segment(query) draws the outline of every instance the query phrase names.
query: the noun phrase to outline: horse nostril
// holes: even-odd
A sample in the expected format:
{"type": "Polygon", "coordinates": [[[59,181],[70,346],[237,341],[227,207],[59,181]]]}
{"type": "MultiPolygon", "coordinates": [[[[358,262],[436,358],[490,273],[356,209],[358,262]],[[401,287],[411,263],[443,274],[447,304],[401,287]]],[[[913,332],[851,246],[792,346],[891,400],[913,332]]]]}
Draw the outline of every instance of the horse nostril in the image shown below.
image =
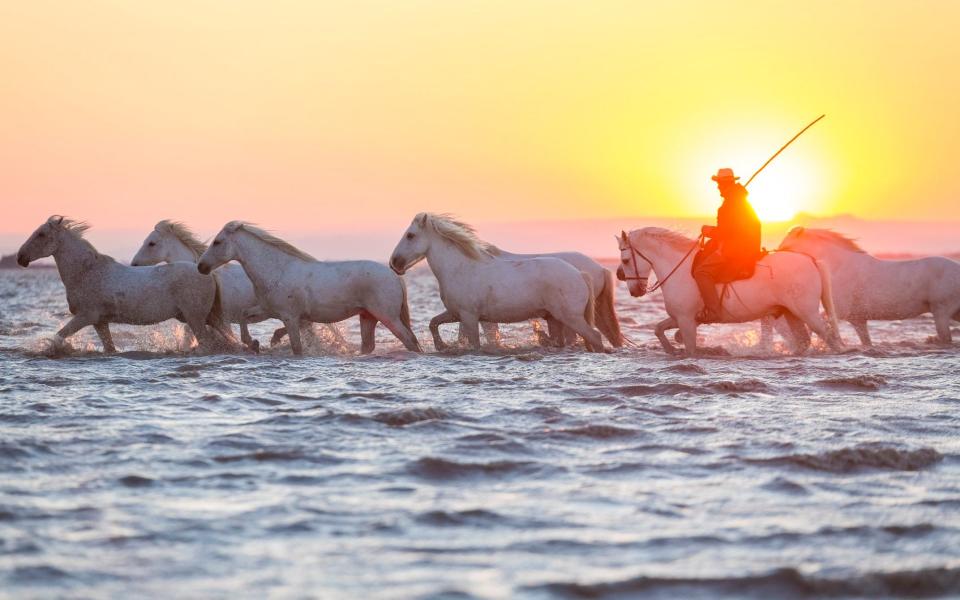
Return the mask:
{"type": "Polygon", "coordinates": [[[200,273],[205,275],[209,273],[210,269],[209,268],[205,263],[198,263],[197,268],[200,273]]]}
{"type": "Polygon", "coordinates": [[[393,270],[399,272],[403,270],[404,262],[400,257],[395,257],[391,259],[390,263],[393,270]]]}
{"type": "Polygon", "coordinates": [[[26,267],[29,265],[29,261],[26,257],[26,256],[20,253],[18,253],[17,258],[17,263],[22,267],[26,267]]]}

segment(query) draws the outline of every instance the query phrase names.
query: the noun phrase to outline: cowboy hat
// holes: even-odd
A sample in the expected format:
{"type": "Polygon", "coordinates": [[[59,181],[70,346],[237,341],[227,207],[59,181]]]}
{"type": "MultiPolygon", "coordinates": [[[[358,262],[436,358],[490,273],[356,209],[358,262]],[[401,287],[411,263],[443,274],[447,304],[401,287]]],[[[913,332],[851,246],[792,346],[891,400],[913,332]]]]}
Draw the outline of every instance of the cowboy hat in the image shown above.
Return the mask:
{"type": "Polygon", "coordinates": [[[740,179],[740,176],[735,176],[733,170],[730,168],[721,168],[716,172],[718,173],[710,178],[715,182],[724,179],[732,179],[735,181],[740,179]]]}

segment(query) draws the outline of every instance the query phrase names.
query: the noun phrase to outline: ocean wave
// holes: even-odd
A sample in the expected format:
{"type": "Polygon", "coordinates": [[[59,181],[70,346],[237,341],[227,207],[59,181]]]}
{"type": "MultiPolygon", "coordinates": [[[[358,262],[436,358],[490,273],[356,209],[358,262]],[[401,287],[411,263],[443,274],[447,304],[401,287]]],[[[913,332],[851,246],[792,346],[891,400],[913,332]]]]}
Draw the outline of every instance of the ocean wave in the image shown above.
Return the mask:
{"type": "Polygon", "coordinates": [[[461,462],[435,457],[423,457],[409,464],[407,468],[408,473],[427,479],[446,480],[475,477],[502,477],[520,474],[529,474],[544,470],[546,466],[538,463],[523,461],[508,461],[504,460],[481,463],[471,463],[461,462]]]}
{"type": "Polygon", "coordinates": [[[811,454],[793,454],[776,457],[757,459],[746,459],[749,463],[780,466],[794,466],[819,471],[834,473],[847,473],[870,469],[902,471],[915,471],[923,469],[939,462],[943,459],[943,455],[933,448],[925,447],[914,449],[904,449],[880,443],[864,443],[851,447],[811,454]]]}
{"type": "Polygon", "coordinates": [[[641,594],[654,597],[769,598],[794,598],[822,596],[837,597],[881,597],[888,596],[935,597],[960,593],[960,568],[941,567],[907,571],[873,572],[834,578],[803,574],[795,568],[782,568],[763,574],[723,578],[678,578],[642,576],[626,580],[599,583],[557,582],[527,587],[526,591],[570,598],[629,598],[641,594]]]}
{"type": "Polygon", "coordinates": [[[432,407],[422,407],[418,408],[408,408],[381,412],[374,415],[373,419],[381,423],[394,427],[400,427],[426,421],[441,420],[449,419],[451,414],[441,409],[432,407]]]}
{"type": "Polygon", "coordinates": [[[865,374],[855,376],[821,379],[817,383],[823,386],[836,389],[840,389],[866,391],[876,391],[887,385],[888,381],[885,377],[878,375],[865,374]]]}

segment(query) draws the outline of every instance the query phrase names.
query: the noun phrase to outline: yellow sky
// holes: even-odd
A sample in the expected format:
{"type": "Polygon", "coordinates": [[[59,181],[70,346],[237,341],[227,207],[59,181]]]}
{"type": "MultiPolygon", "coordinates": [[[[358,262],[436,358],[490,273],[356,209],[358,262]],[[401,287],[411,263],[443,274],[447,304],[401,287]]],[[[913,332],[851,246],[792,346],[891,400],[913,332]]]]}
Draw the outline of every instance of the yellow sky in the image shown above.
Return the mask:
{"type": "Polygon", "coordinates": [[[870,218],[960,219],[960,40],[960,2],[710,2],[415,1],[349,2],[224,0],[80,2],[0,2],[0,194],[5,209],[0,231],[27,231],[55,211],[90,220],[99,227],[148,228],[159,218],[179,218],[205,231],[238,217],[279,229],[322,229],[405,222],[419,210],[450,211],[472,221],[702,215],[714,211],[718,200],[708,176],[718,167],[731,166],[746,176],[801,127],[822,112],[828,114],[751,186],[753,199],[768,216],[799,209],[816,214],[851,213],[870,218]]]}

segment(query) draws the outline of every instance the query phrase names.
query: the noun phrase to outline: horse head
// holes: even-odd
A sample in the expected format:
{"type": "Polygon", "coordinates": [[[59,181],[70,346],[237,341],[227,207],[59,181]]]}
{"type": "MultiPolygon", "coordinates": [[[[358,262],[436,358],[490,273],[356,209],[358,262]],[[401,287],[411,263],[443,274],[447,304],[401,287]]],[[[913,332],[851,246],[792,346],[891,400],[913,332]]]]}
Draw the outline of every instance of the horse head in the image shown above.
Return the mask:
{"type": "Polygon", "coordinates": [[[622,230],[620,235],[617,239],[621,263],[617,270],[617,278],[622,281],[626,281],[631,296],[640,297],[646,294],[651,265],[634,245],[629,234],[622,230]]]}
{"type": "Polygon", "coordinates": [[[393,271],[400,275],[424,258],[430,247],[430,239],[427,213],[421,213],[414,218],[393,251],[389,260],[389,265],[393,271]]]}
{"type": "Polygon", "coordinates": [[[62,216],[54,215],[38,227],[24,243],[20,248],[17,255],[17,261],[20,266],[27,267],[32,261],[53,255],[60,246],[61,236],[68,227],[73,226],[81,233],[86,229],[85,225],[67,220],[62,216]]]}
{"type": "Polygon", "coordinates": [[[219,266],[237,258],[236,245],[233,238],[236,233],[242,229],[244,223],[240,221],[233,221],[226,224],[215,237],[213,241],[207,249],[199,258],[197,264],[198,271],[203,274],[208,274],[219,266]]]}

